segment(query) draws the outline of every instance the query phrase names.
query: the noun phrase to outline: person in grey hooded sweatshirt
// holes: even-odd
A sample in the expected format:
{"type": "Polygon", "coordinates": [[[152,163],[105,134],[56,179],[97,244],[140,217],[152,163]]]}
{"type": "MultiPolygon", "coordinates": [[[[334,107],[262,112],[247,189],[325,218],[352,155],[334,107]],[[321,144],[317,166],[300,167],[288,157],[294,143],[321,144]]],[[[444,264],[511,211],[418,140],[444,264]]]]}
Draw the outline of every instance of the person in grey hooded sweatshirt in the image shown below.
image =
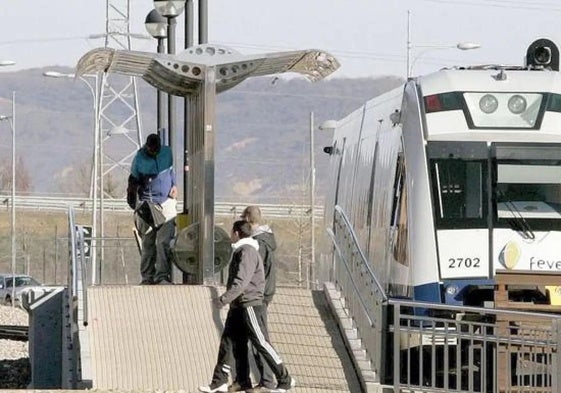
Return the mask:
{"type": "Polygon", "coordinates": [[[218,356],[211,383],[207,386],[200,386],[199,390],[206,393],[227,392],[232,352],[235,361],[237,378],[247,384],[247,391],[251,390],[248,354],[248,342],[249,340],[273,372],[278,382],[274,392],[284,392],[295,386],[295,381],[290,375],[282,360],[263,332],[263,315],[264,311],[263,300],[263,294],[265,286],[265,279],[262,261],[258,251],[259,247],[258,242],[251,237],[251,225],[244,220],[234,222],[231,235],[234,249],[230,263],[226,292],[214,300],[214,304],[220,308],[230,303],[230,306],[221,339],[218,356]]]}
{"type": "MultiPolygon", "coordinates": [[[[259,247],[259,253],[263,261],[265,277],[265,287],[263,303],[264,307],[263,319],[264,333],[267,340],[269,340],[268,329],[268,321],[267,312],[268,306],[272,300],[276,289],[276,268],[274,254],[277,247],[275,236],[271,228],[267,225],[262,223],[262,215],[259,207],[252,205],[245,208],[241,216],[241,218],[251,224],[252,232],[252,238],[258,241],[259,247]]],[[[260,378],[257,388],[262,388],[263,392],[269,389],[274,389],[276,386],[273,373],[262,356],[253,348],[254,357],[260,378]]],[[[260,390],[254,389],[258,392],[260,390]]]]}

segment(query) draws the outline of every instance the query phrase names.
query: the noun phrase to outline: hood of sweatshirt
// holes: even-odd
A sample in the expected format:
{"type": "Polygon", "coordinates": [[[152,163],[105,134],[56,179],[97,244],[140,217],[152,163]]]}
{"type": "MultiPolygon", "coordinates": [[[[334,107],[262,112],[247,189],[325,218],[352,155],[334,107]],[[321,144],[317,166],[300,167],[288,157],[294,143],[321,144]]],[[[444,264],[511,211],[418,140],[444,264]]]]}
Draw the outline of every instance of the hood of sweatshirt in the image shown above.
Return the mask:
{"type": "Polygon", "coordinates": [[[243,245],[247,244],[253,247],[257,250],[259,250],[259,246],[258,241],[250,237],[246,238],[241,239],[235,243],[232,243],[232,247],[234,251],[243,245]]]}
{"type": "Polygon", "coordinates": [[[276,241],[273,233],[271,228],[267,225],[262,225],[253,230],[252,237],[260,240],[264,242],[270,250],[275,251],[277,247],[276,241]]]}

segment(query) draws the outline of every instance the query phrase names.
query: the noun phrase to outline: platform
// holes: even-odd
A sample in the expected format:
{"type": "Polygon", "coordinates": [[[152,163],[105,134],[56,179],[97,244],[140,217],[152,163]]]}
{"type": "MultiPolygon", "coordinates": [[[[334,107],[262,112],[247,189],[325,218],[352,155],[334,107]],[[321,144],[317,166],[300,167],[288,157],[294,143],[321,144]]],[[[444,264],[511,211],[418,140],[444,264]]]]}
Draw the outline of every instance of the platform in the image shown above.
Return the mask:
{"type": "MultiPolygon", "coordinates": [[[[92,380],[92,389],[119,391],[127,390],[196,392],[198,386],[209,383],[216,359],[220,336],[226,311],[213,308],[211,298],[224,289],[204,286],[173,285],[169,286],[101,286],[88,288],[89,324],[81,334],[83,369],[81,378],[92,380]]],[[[291,392],[300,393],[361,392],[360,385],[336,323],[328,306],[323,292],[294,288],[279,288],[269,309],[269,328],[272,342],[298,384],[291,392]]]]}

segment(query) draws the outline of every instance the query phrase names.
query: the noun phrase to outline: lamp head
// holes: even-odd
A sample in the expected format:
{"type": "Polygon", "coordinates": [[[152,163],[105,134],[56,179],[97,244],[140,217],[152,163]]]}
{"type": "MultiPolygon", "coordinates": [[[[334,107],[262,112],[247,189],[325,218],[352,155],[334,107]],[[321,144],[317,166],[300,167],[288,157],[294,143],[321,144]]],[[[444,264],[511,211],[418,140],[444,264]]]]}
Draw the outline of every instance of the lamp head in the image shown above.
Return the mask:
{"type": "Polygon", "coordinates": [[[468,50],[477,49],[481,47],[482,46],[478,43],[468,42],[461,42],[456,45],[457,49],[462,50],[468,50]]]}
{"type": "Polygon", "coordinates": [[[155,9],[150,11],[146,17],[145,21],[145,25],[146,29],[151,36],[157,39],[163,38],[167,38],[167,20],[155,9]]]}
{"type": "Polygon", "coordinates": [[[182,13],[185,7],[186,0],[154,0],[154,7],[160,15],[164,17],[171,18],[176,17],[182,13]]]}
{"type": "Polygon", "coordinates": [[[336,129],[338,124],[339,123],[335,120],[327,120],[320,125],[319,128],[322,131],[332,131],[336,129]]]}

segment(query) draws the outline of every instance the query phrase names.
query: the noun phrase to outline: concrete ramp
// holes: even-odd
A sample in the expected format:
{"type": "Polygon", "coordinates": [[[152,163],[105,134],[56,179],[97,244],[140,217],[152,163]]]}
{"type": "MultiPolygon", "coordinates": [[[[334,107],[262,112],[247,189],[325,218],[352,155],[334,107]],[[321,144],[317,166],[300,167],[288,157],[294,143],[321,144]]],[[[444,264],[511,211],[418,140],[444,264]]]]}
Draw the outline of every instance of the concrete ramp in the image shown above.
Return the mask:
{"type": "MultiPolygon", "coordinates": [[[[105,286],[88,288],[89,324],[84,332],[87,339],[82,342],[82,354],[87,365],[82,378],[92,380],[94,390],[149,390],[195,392],[198,386],[209,383],[216,360],[220,335],[227,310],[218,311],[211,305],[211,298],[222,292],[222,288],[200,286],[172,285],[166,286],[105,286]]],[[[335,322],[325,300],[323,293],[293,288],[279,288],[269,312],[269,324],[271,339],[292,374],[299,382],[294,392],[361,392],[360,386],[335,322]]]]}

